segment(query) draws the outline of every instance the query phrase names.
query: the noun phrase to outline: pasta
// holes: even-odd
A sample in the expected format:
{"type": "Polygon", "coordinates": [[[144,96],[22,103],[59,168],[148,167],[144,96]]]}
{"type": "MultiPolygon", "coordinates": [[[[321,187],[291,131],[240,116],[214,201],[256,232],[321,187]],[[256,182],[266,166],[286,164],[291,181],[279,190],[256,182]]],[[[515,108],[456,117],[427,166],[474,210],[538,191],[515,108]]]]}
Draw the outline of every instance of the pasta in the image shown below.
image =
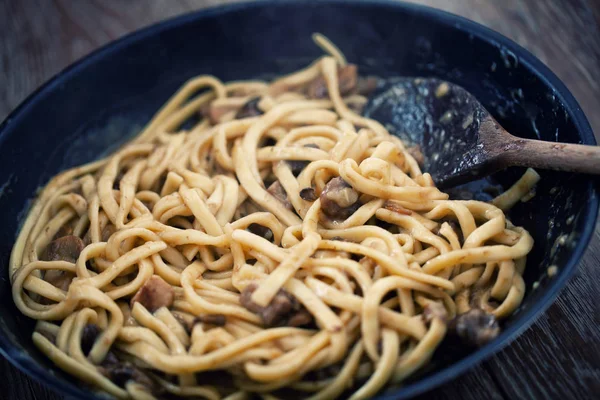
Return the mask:
{"type": "MultiPolygon", "coordinates": [[[[350,399],[367,399],[389,384],[399,383],[424,366],[450,331],[481,345],[497,334],[497,321],[513,313],[524,296],[523,270],[534,241],[525,229],[511,225],[503,211],[532,189],[516,189],[492,203],[450,200],[421,168],[404,144],[378,122],[359,115],[371,82],[356,75],[356,67],[348,63],[341,52],[320,34],[314,40],[329,53],[302,70],[271,82],[251,81],[224,83],[212,76],[195,77],[183,85],[136,138],[105,159],[65,171],[53,178],[41,193],[23,225],[11,255],[10,272],[14,302],[21,312],[38,321],[32,338],[36,346],[62,370],[117,398],[149,399],[168,396],[241,399],[257,394],[268,399],[286,393],[313,399],[334,399],[351,389],[350,399]]],[[[526,179],[534,185],[533,172],[526,179]]]]}

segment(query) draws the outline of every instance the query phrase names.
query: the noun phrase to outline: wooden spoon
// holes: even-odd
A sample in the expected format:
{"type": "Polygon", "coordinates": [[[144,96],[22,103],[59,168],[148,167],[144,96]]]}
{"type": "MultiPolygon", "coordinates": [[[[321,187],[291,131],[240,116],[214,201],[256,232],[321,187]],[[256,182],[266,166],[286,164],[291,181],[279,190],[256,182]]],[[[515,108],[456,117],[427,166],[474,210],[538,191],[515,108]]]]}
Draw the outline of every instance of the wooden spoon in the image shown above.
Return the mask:
{"type": "Polygon", "coordinates": [[[497,122],[475,97],[460,86],[435,78],[406,78],[394,78],[382,92],[371,99],[365,108],[364,115],[382,122],[393,133],[400,137],[409,147],[418,145],[424,159],[425,170],[430,173],[439,187],[450,187],[478,179],[509,166],[517,166],[595,174],[600,174],[600,147],[525,139],[511,135],[497,122]]]}

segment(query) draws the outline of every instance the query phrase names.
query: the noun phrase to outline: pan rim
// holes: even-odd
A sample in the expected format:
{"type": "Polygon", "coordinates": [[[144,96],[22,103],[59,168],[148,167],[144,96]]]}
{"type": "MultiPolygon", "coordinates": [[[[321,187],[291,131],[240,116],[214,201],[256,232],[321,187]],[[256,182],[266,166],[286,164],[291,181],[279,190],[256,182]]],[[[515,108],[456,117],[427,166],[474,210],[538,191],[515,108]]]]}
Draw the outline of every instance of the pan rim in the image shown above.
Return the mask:
{"type": "MultiPolygon", "coordinates": [[[[583,215],[586,221],[578,241],[569,260],[560,270],[558,275],[550,282],[542,295],[516,318],[514,322],[492,342],[457,362],[426,377],[392,392],[380,395],[378,399],[404,399],[423,393],[450,381],[500,351],[528,328],[553,302],[575,272],[592,237],[595,229],[599,205],[598,190],[591,179],[587,185],[588,203],[583,215]]],[[[438,24],[467,32],[494,46],[506,48],[518,55],[519,60],[548,87],[553,89],[575,124],[582,143],[595,145],[596,141],[588,121],[581,108],[571,93],[555,74],[530,52],[501,34],[466,18],[426,6],[389,0],[323,0],[318,3],[324,5],[401,9],[425,17],[438,24]]],[[[88,66],[132,44],[177,27],[222,14],[248,9],[307,4],[301,0],[291,0],[279,2],[271,0],[259,0],[254,2],[244,1],[205,9],[171,18],[130,33],[97,49],[64,69],[34,91],[0,124],[0,147],[11,131],[11,127],[19,123],[38,102],[51,93],[65,81],[81,72],[88,66]]],[[[4,332],[0,329],[0,352],[11,364],[37,381],[66,396],[102,398],[102,394],[77,385],[77,381],[59,379],[27,355],[14,347],[4,332]]]]}

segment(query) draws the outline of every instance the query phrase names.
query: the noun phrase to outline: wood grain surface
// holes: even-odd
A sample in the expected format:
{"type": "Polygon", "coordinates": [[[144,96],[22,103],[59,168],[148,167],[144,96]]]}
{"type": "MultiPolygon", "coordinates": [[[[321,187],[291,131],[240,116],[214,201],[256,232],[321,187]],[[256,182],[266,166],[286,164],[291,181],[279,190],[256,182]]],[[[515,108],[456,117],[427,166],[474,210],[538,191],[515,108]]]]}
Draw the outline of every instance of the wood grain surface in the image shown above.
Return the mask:
{"type": "MultiPolygon", "coordinates": [[[[454,381],[426,394],[423,398],[444,399],[528,399],[600,399],[600,232],[598,228],[577,273],[555,303],[537,322],[506,349],[454,381]]],[[[232,1],[224,0],[0,0],[0,121],[37,87],[65,67],[98,47],[134,30],[182,13],[232,1]]],[[[600,130],[600,0],[413,0],[412,2],[430,5],[470,18],[504,34],[531,51],[551,68],[569,87],[586,113],[598,137],[600,130]]],[[[57,400],[62,398],[21,373],[0,358],[0,398],[57,400]]]]}

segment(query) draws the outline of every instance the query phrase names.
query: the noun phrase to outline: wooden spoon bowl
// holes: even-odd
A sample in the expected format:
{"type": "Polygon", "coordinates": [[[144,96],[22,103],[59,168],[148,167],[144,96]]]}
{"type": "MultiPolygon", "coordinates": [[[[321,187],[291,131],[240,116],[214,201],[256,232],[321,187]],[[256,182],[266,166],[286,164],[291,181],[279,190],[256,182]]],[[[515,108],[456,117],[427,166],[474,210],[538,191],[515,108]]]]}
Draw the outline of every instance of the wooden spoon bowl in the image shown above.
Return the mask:
{"type": "Polygon", "coordinates": [[[371,99],[365,110],[365,115],[383,122],[387,128],[411,146],[417,147],[423,156],[424,169],[431,174],[437,185],[441,187],[450,187],[478,179],[510,166],[518,166],[596,174],[600,174],[600,147],[524,139],[512,135],[502,127],[473,95],[458,85],[435,78],[421,78],[404,77],[391,80],[382,91],[371,99]]]}

